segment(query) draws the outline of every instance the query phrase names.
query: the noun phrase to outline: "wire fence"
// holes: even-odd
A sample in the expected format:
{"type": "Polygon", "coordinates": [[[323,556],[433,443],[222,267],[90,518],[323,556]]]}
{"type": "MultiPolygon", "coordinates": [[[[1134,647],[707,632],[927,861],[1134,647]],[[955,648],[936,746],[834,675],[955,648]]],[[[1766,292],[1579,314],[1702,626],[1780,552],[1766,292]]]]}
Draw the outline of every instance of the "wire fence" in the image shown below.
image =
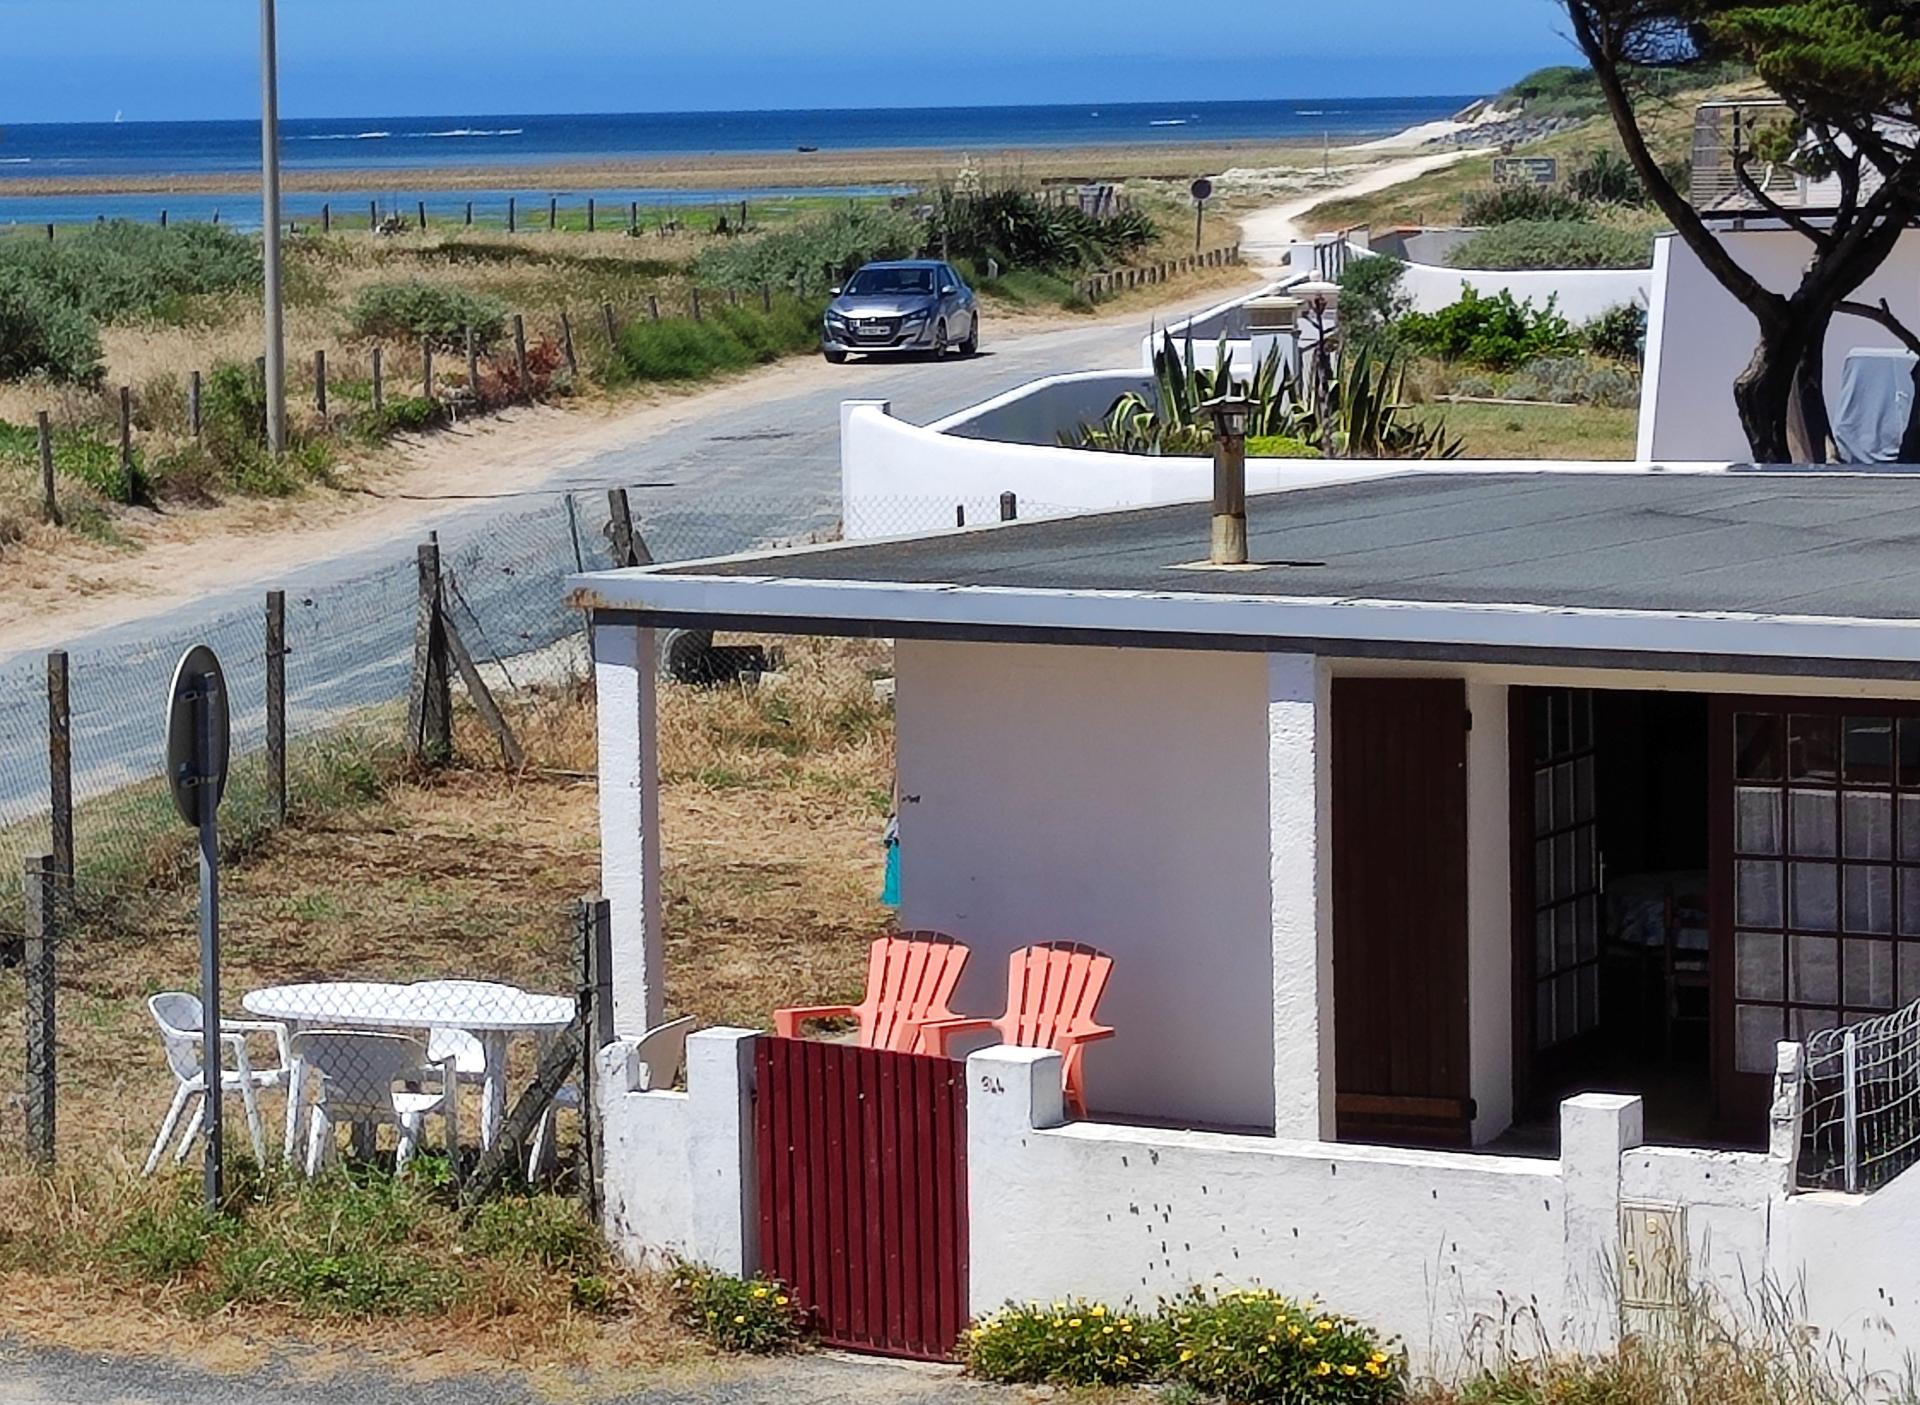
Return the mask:
{"type": "Polygon", "coordinates": [[[1799,1173],[1803,1187],[1860,1193],[1877,1189],[1920,1160],[1920,1001],[1890,1015],[1811,1033],[1805,1041],[1803,1139],[1799,1173]]]}
{"type": "MultiPolygon", "coordinates": [[[[576,1166],[584,1101],[576,1076],[592,964],[591,920],[551,892],[500,929],[476,931],[460,909],[462,884],[495,880],[510,888],[528,860],[512,847],[434,856],[424,842],[407,886],[377,890],[390,911],[355,912],[356,888],[375,884],[362,835],[329,828],[328,816],[380,792],[378,778],[403,765],[443,708],[447,749],[480,767],[495,767],[503,740],[482,703],[494,703],[512,736],[511,768],[591,778],[593,747],[585,619],[567,603],[566,578],[619,563],[625,547],[619,503],[656,564],[839,538],[840,509],[827,495],[677,497],[640,489],[533,497],[518,511],[480,505],[438,525],[435,630],[446,636],[436,677],[420,673],[421,554],[400,548],[370,570],[288,582],[281,656],[267,591],[172,628],[127,627],[64,654],[59,669],[39,655],[0,662],[0,1153],[120,1149],[135,1165],[191,1156],[201,1134],[200,970],[193,883],[196,837],[175,815],[163,771],[165,703],[175,663],[192,643],[210,644],[224,664],[234,753],[220,820],[223,852],[268,871],[224,924],[221,1075],[229,1147],[316,1165],[338,1152],[333,1132],[351,1128],[350,1149],[406,1160],[445,1139],[467,1145],[467,1170],[576,1166]],[[284,676],[284,762],[270,746],[276,674],[284,676]],[[71,790],[70,841],[63,837],[62,780],[71,790]],[[275,849],[288,813],[302,824],[275,849]]],[[[1063,514],[1071,508],[992,497],[936,502],[908,499],[863,504],[867,535],[1063,514]]],[[[663,1035],[655,1081],[671,1080],[681,1032],[663,1035]]],[[[576,891],[598,885],[589,853],[576,891]]]]}

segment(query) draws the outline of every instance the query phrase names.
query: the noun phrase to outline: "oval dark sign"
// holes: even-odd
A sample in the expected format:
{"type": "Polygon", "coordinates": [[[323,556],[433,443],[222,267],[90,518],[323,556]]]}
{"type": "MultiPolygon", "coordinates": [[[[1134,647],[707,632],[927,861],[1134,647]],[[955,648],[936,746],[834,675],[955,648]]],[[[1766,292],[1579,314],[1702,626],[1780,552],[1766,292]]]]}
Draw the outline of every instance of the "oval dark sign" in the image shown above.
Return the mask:
{"type": "Polygon", "coordinates": [[[206,783],[214,786],[214,807],[220,803],[227,780],[230,733],[230,708],[223,670],[214,652],[207,645],[195,645],[185,652],[176,667],[169,692],[166,731],[166,773],[175,808],[185,823],[196,828],[201,822],[201,790],[206,783]],[[204,690],[214,709],[211,746],[203,749],[198,705],[204,690]]]}
{"type": "Polygon", "coordinates": [[[1196,201],[1204,201],[1210,198],[1214,191],[1213,182],[1208,178],[1202,177],[1193,181],[1189,191],[1196,201]]]}

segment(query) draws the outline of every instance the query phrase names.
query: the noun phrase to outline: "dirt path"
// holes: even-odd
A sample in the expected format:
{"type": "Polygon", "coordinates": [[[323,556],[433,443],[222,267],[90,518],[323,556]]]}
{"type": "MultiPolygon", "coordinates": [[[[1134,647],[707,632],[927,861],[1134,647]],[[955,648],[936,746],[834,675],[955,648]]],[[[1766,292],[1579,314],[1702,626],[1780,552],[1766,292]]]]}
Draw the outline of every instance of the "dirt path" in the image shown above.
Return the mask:
{"type": "Polygon", "coordinates": [[[1397,160],[1375,167],[1336,187],[1318,190],[1242,217],[1242,255],[1246,262],[1258,269],[1277,269],[1285,263],[1288,245],[1308,237],[1298,223],[1315,208],[1332,201],[1375,193],[1484,153],[1485,148],[1462,148],[1397,160]]]}

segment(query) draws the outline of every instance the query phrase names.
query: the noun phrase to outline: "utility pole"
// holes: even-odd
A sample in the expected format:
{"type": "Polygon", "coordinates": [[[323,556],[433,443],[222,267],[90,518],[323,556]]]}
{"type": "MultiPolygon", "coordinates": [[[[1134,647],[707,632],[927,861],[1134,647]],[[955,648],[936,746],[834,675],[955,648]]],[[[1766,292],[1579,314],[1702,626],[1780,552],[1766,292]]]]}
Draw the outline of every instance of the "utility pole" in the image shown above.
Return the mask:
{"type": "Polygon", "coordinates": [[[265,317],[265,387],[268,450],[277,457],[285,449],[285,363],[281,273],[281,205],[275,0],[261,0],[261,59],[263,214],[263,250],[265,317]]]}

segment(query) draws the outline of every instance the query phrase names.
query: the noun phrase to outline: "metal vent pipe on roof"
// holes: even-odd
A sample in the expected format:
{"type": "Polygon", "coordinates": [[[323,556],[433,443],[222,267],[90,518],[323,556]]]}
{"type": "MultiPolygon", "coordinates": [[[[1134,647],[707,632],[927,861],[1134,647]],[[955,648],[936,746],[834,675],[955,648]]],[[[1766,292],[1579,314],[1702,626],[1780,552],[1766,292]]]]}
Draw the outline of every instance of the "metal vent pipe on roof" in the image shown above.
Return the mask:
{"type": "Polygon", "coordinates": [[[1243,565],[1248,559],[1246,504],[1245,439],[1251,404],[1242,387],[1234,385],[1225,394],[1207,401],[1200,407],[1210,412],[1214,422],[1213,451],[1214,467],[1210,563],[1214,565],[1243,565]]]}

